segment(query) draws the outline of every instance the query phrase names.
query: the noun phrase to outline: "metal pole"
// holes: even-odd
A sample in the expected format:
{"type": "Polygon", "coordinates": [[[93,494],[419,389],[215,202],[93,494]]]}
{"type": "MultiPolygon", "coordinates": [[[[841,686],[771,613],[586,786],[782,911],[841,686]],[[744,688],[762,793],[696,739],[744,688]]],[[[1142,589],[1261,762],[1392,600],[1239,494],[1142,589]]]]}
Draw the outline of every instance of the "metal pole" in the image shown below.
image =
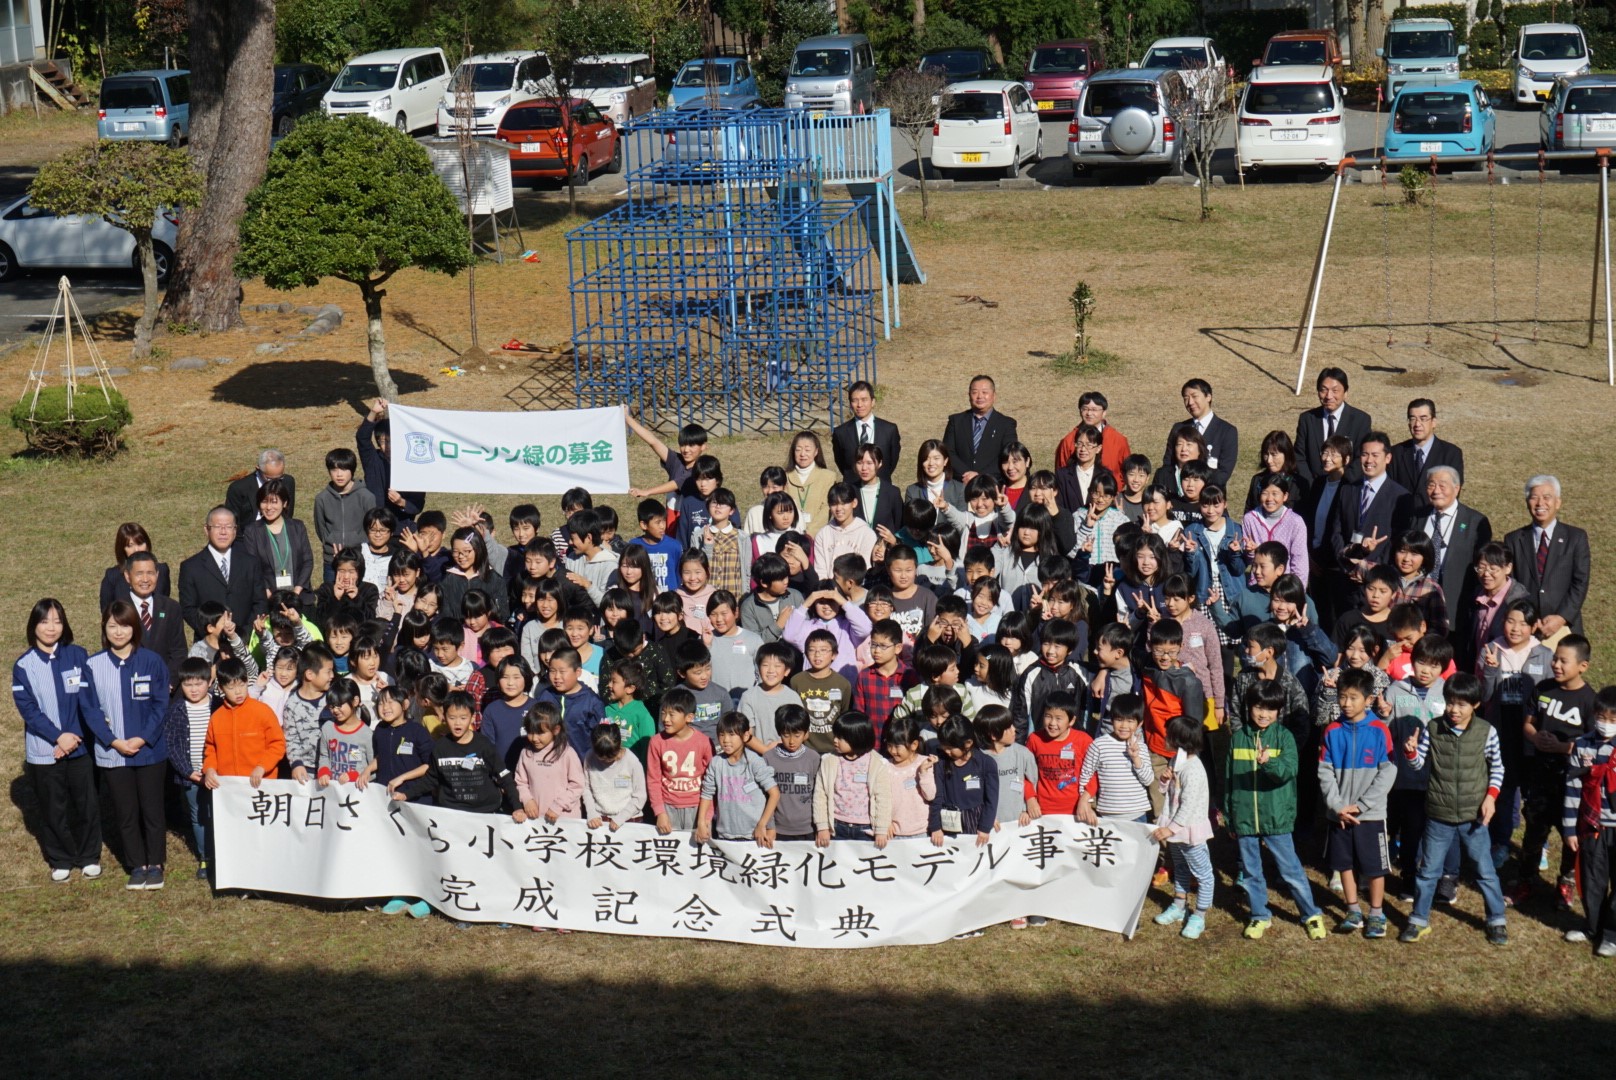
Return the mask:
{"type": "MultiPolygon", "coordinates": [[[[1600,276],[1601,254],[1604,249],[1603,233],[1606,226],[1606,215],[1602,210],[1596,220],[1596,231],[1594,256],[1595,260],[1594,274],[1591,283],[1589,316],[1587,326],[1587,339],[1584,348],[1591,348],[1594,342],[1595,326],[1598,310],[1598,302],[1600,287],[1600,276]]],[[[1602,186],[1601,208],[1605,204],[1602,186]]],[[[1605,174],[1601,169],[1601,180],[1603,185],[1605,174]]]]}
{"type": "Polygon", "coordinates": [[[1601,250],[1603,270],[1606,333],[1607,337],[1607,372],[1609,385],[1616,386],[1616,325],[1613,321],[1612,300],[1612,285],[1609,244],[1609,150],[1600,149],[1601,250]]]}
{"type": "Polygon", "coordinates": [[[1298,330],[1302,340],[1302,351],[1294,394],[1299,396],[1301,393],[1311,347],[1311,343],[1330,241],[1345,169],[1354,160],[1349,157],[1343,159],[1337,168],[1331,199],[1312,282],[1305,318],[1305,327],[1298,330]]]}

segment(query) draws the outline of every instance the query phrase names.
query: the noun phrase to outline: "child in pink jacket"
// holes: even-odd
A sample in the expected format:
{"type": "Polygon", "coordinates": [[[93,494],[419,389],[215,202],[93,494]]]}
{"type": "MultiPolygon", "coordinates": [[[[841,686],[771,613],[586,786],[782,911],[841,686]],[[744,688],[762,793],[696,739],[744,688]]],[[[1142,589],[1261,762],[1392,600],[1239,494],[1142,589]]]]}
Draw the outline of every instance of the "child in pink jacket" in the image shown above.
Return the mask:
{"type": "Polygon", "coordinates": [[[528,819],[535,820],[541,815],[552,824],[562,818],[582,819],[582,802],[585,784],[583,765],[568,741],[559,709],[553,702],[535,702],[525,719],[524,726],[528,744],[521,752],[515,771],[518,795],[528,819]]]}

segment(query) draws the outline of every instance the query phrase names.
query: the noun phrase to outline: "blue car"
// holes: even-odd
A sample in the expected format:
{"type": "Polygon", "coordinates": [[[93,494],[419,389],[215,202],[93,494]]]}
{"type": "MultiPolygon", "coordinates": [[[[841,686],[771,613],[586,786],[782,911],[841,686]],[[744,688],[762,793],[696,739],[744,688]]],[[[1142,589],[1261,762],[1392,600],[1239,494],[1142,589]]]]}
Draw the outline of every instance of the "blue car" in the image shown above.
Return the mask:
{"type": "Polygon", "coordinates": [[[718,95],[725,98],[743,98],[757,95],[759,91],[756,77],[747,59],[743,57],[717,57],[711,60],[695,59],[686,62],[675,76],[669,95],[669,107],[679,108],[688,101],[703,97],[707,91],[707,69],[710,64],[718,95]]]}
{"type": "Polygon", "coordinates": [[[1435,84],[1405,86],[1397,92],[1391,107],[1392,123],[1386,138],[1385,156],[1392,159],[1423,160],[1432,156],[1483,155],[1495,148],[1495,110],[1481,85],[1473,79],[1435,84]]]}

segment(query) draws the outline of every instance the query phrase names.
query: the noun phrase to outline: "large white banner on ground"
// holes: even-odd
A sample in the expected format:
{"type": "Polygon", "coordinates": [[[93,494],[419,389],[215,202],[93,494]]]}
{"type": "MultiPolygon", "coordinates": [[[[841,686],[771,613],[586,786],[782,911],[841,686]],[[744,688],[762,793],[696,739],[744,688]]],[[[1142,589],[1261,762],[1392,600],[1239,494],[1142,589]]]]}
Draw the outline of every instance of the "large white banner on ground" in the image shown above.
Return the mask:
{"type": "Polygon", "coordinates": [[[622,409],[617,407],[541,412],[487,412],[423,409],[396,405],[388,406],[391,423],[391,481],[394,489],[449,493],[509,494],[560,494],[573,487],[582,487],[597,495],[627,492],[629,479],[626,432],[622,409]]]}
{"type": "Polygon", "coordinates": [[[961,932],[1033,914],[1132,936],[1159,851],[1145,825],[1114,819],[1090,827],[1070,817],[1048,817],[996,832],[984,847],[965,837],[936,848],[929,839],[897,840],[878,850],[872,842],[780,843],[768,850],[748,841],[693,844],[688,834],[661,835],[643,823],[591,830],[581,821],[514,823],[508,815],[480,815],[388,800],[381,786],[329,788],[270,780],[254,790],[244,778],[226,778],[213,797],[218,887],[336,899],[379,897],[422,898],[450,918],[634,935],[710,939],[804,948],[844,948],[937,943],[961,932]]]}

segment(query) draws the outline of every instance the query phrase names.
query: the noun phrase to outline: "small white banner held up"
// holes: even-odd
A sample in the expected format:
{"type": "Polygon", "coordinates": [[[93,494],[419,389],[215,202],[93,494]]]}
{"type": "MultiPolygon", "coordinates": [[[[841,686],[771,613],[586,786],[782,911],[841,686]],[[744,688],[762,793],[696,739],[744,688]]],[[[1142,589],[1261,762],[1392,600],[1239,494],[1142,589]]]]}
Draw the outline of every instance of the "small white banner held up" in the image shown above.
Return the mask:
{"type": "Polygon", "coordinates": [[[490,412],[423,409],[390,404],[392,485],[397,489],[447,493],[506,494],[560,494],[573,487],[582,487],[597,495],[627,492],[629,483],[626,431],[621,407],[541,412],[490,412]]]}
{"type": "Polygon", "coordinates": [[[847,948],[938,943],[967,930],[1033,914],[1129,935],[1133,934],[1159,851],[1146,825],[1108,818],[1090,827],[1067,815],[1004,828],[979,848],[974,837],[952,838],[940,849],[924,838],[892,841],[880,850],[871,842],[786,842],[767,850],[750,841],[694,844],[686,832],[664,836],[644,823],[589,830],[584,821],[514,823],[507,814],[484,815],[388,800],[382,785],[329,787],[267,780],[255,791],[244,778],[225,778],[213,798],[218,887],[336,899],[376,897],[422,898],[451,919],[634,935],[707,939],[802,948],[847,948]]]}

